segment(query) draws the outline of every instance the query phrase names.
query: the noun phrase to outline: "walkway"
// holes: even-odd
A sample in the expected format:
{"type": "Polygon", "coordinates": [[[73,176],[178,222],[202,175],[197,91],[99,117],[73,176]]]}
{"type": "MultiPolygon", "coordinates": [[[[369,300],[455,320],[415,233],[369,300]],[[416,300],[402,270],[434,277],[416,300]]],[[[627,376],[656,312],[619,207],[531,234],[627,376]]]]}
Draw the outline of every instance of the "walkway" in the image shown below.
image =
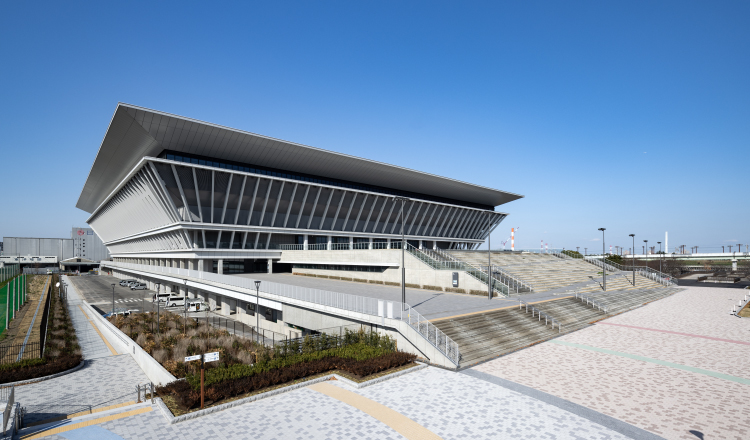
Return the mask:
{"type": "Polygon", "coordinates": [[[477,366],[473,370],[518,383],[590,408],[668,438],[693,439],[701,438],[744,439],[750,437],[750,424],[746,416],[750,408],[750,327],[750,320],[733,317],[728,311],[748,290],[716,287],[690,286],[686,290],[636,310],[612,318],[585,329],[498,359],[477,366]]]}
{"type": "Polygon", "coordinates": [[[62,277],[68,282],[73,280],[68,290],[68,306],[86,365],[78,371],[46,381],[16,387],[16,401],[27,408],[26,424],[30,424],[50,419],[63,417],[72,414],[135,400],[134,385],[142,383],[147,383],[148,379],[130,355],[113,353],[79,306],[82,302],[75,289],[74,277],[62,277]]]}
{"type": "MultiPolygon", "coordinates": [[[[511,438],[588,439],[626,439],[630,437],[588,419],[492,383],[465,375],[431,367],[358,390],[336,381],[311,386],[174,425],[168,425],[158,410],[99,424],[97,428],[125,439],[161,439],[166,438],[197,439],[374,439],[488,439],[511,438]],[[330,388],[340,388],[339,393],[330,388]]],[[[48,439],[79,438],[74,431],[68,431],[65,437],[51,435],[48,439]]]]}

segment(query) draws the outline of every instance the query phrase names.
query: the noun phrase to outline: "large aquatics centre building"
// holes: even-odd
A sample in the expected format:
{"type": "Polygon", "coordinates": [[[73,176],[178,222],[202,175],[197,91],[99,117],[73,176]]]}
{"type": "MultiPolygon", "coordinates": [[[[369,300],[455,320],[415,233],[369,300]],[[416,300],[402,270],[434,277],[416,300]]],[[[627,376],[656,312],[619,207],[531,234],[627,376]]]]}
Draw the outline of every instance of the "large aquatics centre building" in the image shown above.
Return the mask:
{"type": "MultiPolygon", "coordinates": [[[[456,274],[461,287],[487,291],[487,284],[478,276],[456,271],[437,270],[424,262],[426,257],[437,257],[447,250],[469,250],[476,249],[507,215],[494,209],[523,196],[392,165],[333,152],[127,104],[118,104],[76,206],[91,214],[87,221],[110,251],[112,261],[102,263],[119,276],[138,276],[155,283],[154,273],[174,268],[209,275],[263,272],[293,272],[300,275],[344,278],[368,282],[391,284],[400,283],[402,232],[405,236],[407,283],[442,288],[457,287],[456,274]]],[[[229,315],[245,305],[230,295],[210,295],[206,297],[229,315]]],[[[183,278],[162,284],[169,289],[182,290],[183,278]]],[[[278,321],[277,316],[266,314],[270,321],[278,321]]]]}

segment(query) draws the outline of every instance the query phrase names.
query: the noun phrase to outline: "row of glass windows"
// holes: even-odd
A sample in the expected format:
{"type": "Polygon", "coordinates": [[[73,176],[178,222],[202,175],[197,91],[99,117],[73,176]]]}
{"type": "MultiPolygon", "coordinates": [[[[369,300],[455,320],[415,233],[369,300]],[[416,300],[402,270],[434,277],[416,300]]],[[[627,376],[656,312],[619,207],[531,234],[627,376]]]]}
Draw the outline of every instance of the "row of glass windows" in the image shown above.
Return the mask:
{"type": "Polygon", "coordinates": [[[226,161],[220,161],[210,158],[182,153],[178,154],[165,149],[159,156],[160,158],[194,164],[271,176],[352,189],[421,199],[437,202],[488,210],[495,210],[492,206],[485,205],[422,194],[399,190],[325,178],[263,167],[255,165],[242,164],[226,161]]]}
{"type": "Polygon", "coordinates": [[[348,271],[371,272],[377,272],[381,273],[385,271],[386,267],[376,266],[366,266],[344,265],[311,264],[294,264],[292,268],[299,269],[310,269],[325,270],[348,271]]]}

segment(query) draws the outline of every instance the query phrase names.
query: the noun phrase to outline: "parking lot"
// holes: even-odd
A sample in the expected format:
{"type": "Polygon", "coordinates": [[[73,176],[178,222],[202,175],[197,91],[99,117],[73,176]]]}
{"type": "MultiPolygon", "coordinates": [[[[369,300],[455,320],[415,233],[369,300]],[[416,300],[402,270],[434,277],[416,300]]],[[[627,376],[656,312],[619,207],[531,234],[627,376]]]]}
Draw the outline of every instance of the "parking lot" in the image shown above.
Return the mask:
{"type": "Polygon", "coordinates": [[[119,285],[119,279],[111,276],[103,275],[92,275],[88,276],[84,276],[68,277],[82,296],[84,300],[103,313],[109,313],[112,308],[113,293],[112,284],[115,284],[114,289],[114,300],[116,309],[125,308],[134,312],[149,311],[155,311],[155,305],[151,302],[152,296],[156,293],[152,290],[130,290],[130,288],[119,285]]]}

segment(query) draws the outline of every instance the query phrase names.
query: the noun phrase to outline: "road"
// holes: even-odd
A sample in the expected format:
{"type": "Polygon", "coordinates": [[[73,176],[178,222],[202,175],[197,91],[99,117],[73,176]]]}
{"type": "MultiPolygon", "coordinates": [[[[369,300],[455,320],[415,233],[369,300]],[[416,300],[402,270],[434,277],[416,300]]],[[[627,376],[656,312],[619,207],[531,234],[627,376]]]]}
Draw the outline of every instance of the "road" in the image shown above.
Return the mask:
{"type": "Polygon", "coordinates": [[[115,283],[114,292],[115,308],[126,308],[134,312],[149,311],[156,311],[155,305],[150,301],[155,292],[151,290],[132,290],[128,287],[119,286],[119,279],[111,276],[103,275],[88,275],[84,276],[68,277],[86,301],[94,307],[104,313],[109,313],[112,308],[112,300],[113,296],[111,284],[115,283]]]}

